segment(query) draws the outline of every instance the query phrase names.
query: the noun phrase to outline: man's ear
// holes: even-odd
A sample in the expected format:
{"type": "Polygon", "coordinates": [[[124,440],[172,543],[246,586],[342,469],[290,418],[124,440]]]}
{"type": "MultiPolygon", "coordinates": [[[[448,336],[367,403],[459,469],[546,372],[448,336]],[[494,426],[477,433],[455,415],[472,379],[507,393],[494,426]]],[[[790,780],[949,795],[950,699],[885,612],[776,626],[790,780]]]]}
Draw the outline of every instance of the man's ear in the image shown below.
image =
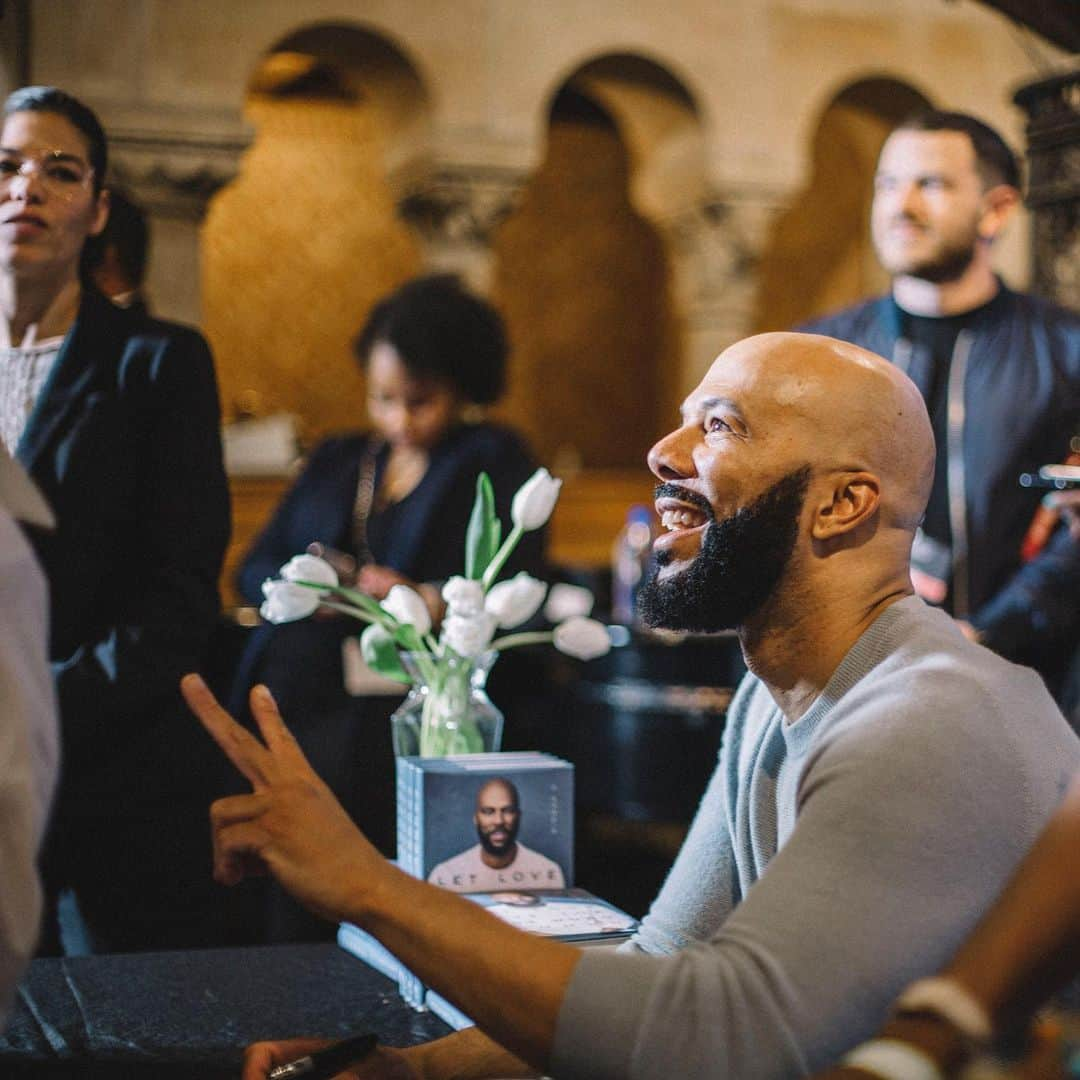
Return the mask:
{"type": "Polygon", "coordinates": [[[812,534],[815,540],[831,540],[843,534],[852,532],[874,515],[880,503],[880,481],[875,475],[867,472],[841,473],[831,489],[831,498],[825,499],[818,505],[812,528],[812,534]]]}
{"type": "Polygon", "coordinates": [[[1006,184],[1000,184],[988,189],[983,196],[983,209],[978,225],[979,238],[992,243],[1000,234],[1021,203],[1021,193],[1013,186],[1006,184]]]}
{"type": "Polygon", "coordinates": [[[94,217],[88,235],[97,237],[105,228],[108,218],[111,205],[111,199],[109,190],[103,188],[97,196],[94,217]]]}

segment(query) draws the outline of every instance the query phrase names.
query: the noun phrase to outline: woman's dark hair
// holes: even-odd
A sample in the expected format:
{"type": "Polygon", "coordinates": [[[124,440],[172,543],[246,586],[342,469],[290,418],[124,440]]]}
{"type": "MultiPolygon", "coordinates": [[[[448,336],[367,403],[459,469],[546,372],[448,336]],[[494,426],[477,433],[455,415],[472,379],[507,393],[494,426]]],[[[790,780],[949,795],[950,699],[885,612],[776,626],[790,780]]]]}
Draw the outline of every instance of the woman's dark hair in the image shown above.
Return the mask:
{"type": "Polygon", "coordinates": [[[145,279],[149,248],[149,228],[145,212],[122,189],[110,187],[109,215],[104,230],[96,236],[87,238],[87,248],[92,250],[91,264],[95,270],[103,261],[110,246],[114,249],[116,260],[131,289],[140,289],[145,279]]]}
{"type": "Polygon", "coordinates": [[[381,342],[392,345],[413,377],[432,377],[448,380],[465,399],[476,404],[491,404],[499,398],[504,388],[508,346],[503,319],[490,304],[466,291],[455,276],[443,274],[420,277],[404,285],[375,305],[352,347],[359,362],[365,367],[374,346],[381,342]]]}
{"type": "Polygon", "coordinates": [[[74,97],[54,87],[46,86],[25,86],[11,93],[4,103],[3,114],[5,118],[16,112],[48,112],[63,116],[86,138],[88,145],[89,163],[93,170],[93,188],[95,195],[100,192],[104,183],[108,161],[106,136],[97,116],[90,108],[74,97]]]}

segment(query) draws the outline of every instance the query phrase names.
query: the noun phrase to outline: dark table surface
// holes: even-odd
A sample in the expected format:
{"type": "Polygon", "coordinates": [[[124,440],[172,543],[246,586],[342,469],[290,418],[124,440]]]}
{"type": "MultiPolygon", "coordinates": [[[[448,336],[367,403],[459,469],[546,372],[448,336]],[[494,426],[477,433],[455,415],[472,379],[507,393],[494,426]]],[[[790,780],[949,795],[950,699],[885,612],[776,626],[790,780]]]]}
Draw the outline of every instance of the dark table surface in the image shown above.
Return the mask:
{"type": "Polygon", "coordinates": [[[79,1080],[102,1077],[210,1080],[238,1076],[243,1048],[252,1041],[308,1035],[338,1038],[371,1029],[385,1045],[410,1045],[447,1034],[450,1029],[432,1014],[415,1012],[400,999],[395,984],[335,945],[326,944],[101,956],[34,960],[17,994],[8,1028],[0,1042],[0,1075],[6,1080],[68,1078],[79,1080]]]}

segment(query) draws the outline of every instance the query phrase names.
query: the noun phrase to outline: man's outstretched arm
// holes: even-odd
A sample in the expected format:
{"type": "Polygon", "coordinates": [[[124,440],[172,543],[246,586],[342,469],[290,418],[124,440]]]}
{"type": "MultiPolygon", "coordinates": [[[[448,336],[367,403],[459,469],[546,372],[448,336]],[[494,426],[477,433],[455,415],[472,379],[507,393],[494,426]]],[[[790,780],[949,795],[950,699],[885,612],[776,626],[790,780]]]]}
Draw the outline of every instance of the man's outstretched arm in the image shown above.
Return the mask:
{"type": "Polygon", "coordinates": [[[264,686],[253,689],[250,705],[264,741],[255,738],[224,711],[199,677],[190,674],[181,682],[185,700],[227,756],[252,785],[253,793],[219,800],[211,808],[215,878],[225,884],[236,884],[248,874],[268,870],[290,893],[315,912],[331,920],[348,920],[372,933],[422,979],[475,1019],[482,1031],[535,1067],[547,1067],[560,1007],[580,953],[571,946],[514,929],[470,901],[406,875],[384,859],[366,839],[308,763],[264,686]]]}

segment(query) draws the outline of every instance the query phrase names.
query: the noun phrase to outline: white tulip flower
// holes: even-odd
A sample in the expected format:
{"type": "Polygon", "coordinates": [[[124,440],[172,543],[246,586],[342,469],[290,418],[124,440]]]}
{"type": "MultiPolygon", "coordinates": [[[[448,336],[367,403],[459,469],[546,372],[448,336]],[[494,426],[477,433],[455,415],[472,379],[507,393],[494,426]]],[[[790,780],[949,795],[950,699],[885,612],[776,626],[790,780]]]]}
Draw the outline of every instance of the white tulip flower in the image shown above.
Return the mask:
{"type": "Polygon", "coordinates": [[[575,615],[558,626],[553,631],[553,641],[557,649],[566,654],[582,660],[589,660],[606,654],[612,646],[606,627],[596,620],[575,615]]]}
{"type": "Polygon", "coordinates": [[[320,591],[284,581],[271,579],[266,579],[262,586],[264,601],[260,608],[260,616],[268,622],[276,624],[294,621],[305,618],[313,613],[321,605],[320,591]]]}
{"type": "Polygon", "coordinates": [[[553,624],[558,623],[575,616],[587,616],[591,614],[595,600],[591,591],[584,587],[561,583],[557,583],[551,587],[544,609],[545,618],[553,624]]]}
{"type": "Polygon", "coordinates": [[[517,626],[531,618],[540,607],[546,592],[546,584],[521,571],[513,578],[495,585],[489,591],[484,601],[484,610],[496,618],[499,627],[506,628],[517,626]]]}
{"type": "Polygon", "coordinates": [[[442,590],[442,597],[447,605],[448,613],[465,616],[474,616],[484,610],[485,602],[483,588],[480,581],[454,575],[447,581],[442,590]]]}
{"type": "Polygon", "coordinates": [[[531,531],[542,527],[550,517],[558,497],[562,481],[552,477],[546,468],[539,468],[514,495],[511,507],[511,516],[514,526],[521,531],[531,531]]]}
{"type": "Polygon", "coordinates": [[[339,583],[338,575],[330,563],[320,557],[309,554],[301,554],[294,557],[280,569],[280,577],[286,582],[307,581],[336,587],[339,583]]]}
{"type": "Polygon", "coordinates": [[[474,658],[486,651],[490,643],[497,625],[495,617],[485,612],[470,617],[451,615],[444,620],[442,630],[442,642],[461,657],[474,658]]]}
{"type": "Polygon", "coordinates": [[[429,609],[420,595],[412,588],[402,585],[395,585],[390,590],[386,597],[381,603],[383,610],[389,614],[400,624],[412,625],[418,634],[422,636],[430,631],[432,623],[429,609]]]}

